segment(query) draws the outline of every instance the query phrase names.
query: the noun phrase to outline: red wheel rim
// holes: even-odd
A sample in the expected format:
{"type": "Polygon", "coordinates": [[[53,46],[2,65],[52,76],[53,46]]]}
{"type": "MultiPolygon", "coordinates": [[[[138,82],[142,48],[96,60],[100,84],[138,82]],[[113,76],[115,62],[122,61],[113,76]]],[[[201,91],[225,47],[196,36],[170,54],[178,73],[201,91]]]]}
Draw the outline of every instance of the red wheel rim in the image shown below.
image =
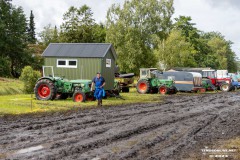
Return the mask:
{"type": "Polygon", "coordinates": [[[160,93],[165,94],[166,92],[166,88],[164,87],[160,87],[160,93]]]}
{"type": "Polygon", "coordinates": [[[140,83],[139,86],[140,91],[146,91],[147,89],[147,85],[144,83],[140,83]]]}
{"type": "Polygon", "coordinates": [[[38,90],[38,94],[41,98],[45,98],[49,96],[50,94],[50,89],[47,85],[43,84],[39,86],[38,90]]]}
{"type": "Polygon", "coordinates": [[[82,102],[83,100],[83,95],[79,93],[77,93],[74,98],[75,98],[75,101],[78,102],[82,102]]]}

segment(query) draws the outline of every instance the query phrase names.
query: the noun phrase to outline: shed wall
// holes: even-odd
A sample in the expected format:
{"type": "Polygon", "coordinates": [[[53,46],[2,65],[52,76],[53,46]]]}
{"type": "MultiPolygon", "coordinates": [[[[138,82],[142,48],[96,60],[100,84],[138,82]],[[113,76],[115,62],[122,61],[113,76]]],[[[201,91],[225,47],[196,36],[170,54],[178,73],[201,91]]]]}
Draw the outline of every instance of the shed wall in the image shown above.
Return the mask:
{"type": "MultiPolygon", "coordinates": [[[[97,71],[101,69],[101,59],[99,58],[68,58],[60,57],[62,58],[49,57],[45,57],[45,60],[44,65],[47,66],[53,66],[54,74],[55,76],[62,77],[73,80],[74,79],[92,79],[96,72],[97,71]],[[57,67],[57,59],[77,59],[77,68],[65,68],[57,67]]],[[[46,75],[48,75],[47,73],[46,75]]]]}
{"type": "MultiPolygon", "coordinates": [[[[79,79],[88,79],[92,80],[95,75],[96,77],[96,72],[100,71],[105,79],[106,80],[106,84],[104,88],[107,90],[112,90],[114,85],[114,74],[115,62],[113,57],[111,51],[109,51],[104,58],[68,58],[60,57],[62,58],[50,57],[45,57],[44,60],[44,65],[47,66],[53,66],[54,74],[54,76],[59,77],[63,77],[70,80],[79,79]],[[63,68],[57,67],[57,59],[77,59],[77,68],[63,68]],[[106,67],[106,59],[111,59],[111,66],[110,68],[106,67]]],[[[50,75],[51,73],[49,69],[45,69],[45,75],[50,75]]]]}
{"type": "Polygon", "coordinates": [[[106,82],[106,86],[104,88],[108,90],[110,90],[114,89],[114,85],[115,73],[115,61],[112,53],[111,50],[109,50],[105,57],[102,60],[102,68],[101,73],[102,71],[102,76],[104,77],[106,82]],[[106,67],[106,61],[107,59],[111,59],[111,67],[106,67]]]}

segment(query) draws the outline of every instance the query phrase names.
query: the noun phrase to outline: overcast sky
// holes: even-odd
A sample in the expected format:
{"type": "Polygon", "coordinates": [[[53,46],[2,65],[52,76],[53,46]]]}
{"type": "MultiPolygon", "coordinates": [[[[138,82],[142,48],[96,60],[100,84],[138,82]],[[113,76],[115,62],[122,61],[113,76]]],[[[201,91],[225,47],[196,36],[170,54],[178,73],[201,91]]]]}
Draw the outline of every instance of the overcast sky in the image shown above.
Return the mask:
{"type": "MultiPolygon", "coordinates": [[[[174,4],[175,12],[173,18],[180,16],[178,15],[191,16],[192,18],[192,22],[196,23],[196,27],[200,30],[207,32],[214,31],[220,32],[224,35],[226,39],[231,41],[235,44],[231,45],[233,50],[239,58],[240,56],[240,0],[175,0],[174,4]]],[[[63,15],[68,9],[71,6],[79,7],[86,4],[91,8],[94,14],[94,17],[97,22],[104,22],[105,20],[107,9],[114,3],[119,3],[123,4],[124,0],[13,0],[12,3],[18,6],[22,6],[26,14],[28,17],[32,9],[35,17],[36,29],[37,32],[41,31],[43,27],[50,23],[54,26],[55,25],[60,26],[62,22],[63,15]]]]}

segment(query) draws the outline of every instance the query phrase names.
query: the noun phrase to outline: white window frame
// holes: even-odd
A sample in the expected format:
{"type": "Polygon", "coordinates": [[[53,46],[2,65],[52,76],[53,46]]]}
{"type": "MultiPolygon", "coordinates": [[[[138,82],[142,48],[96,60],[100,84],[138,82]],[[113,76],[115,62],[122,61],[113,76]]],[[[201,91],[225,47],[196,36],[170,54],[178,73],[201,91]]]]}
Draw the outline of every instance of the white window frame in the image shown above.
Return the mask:
{"type": "Polygon", "coordinates": [[[111,66],[111,59],[106,59],[106,65],[107,68],[111,68],[112,64],[111,66]],[[108,60],[109,62],[108,64],[107,62],[108,60]]]}
{"type": "Polygon", "coordinates": [[[76,59],[57,59],[57,68],[77,68],[78,60],[76,59]],[[69,65],[69,61],[76,61],[76,65],[75,66],[69,65]],[[58,62],[60,61],[65,61],[66,63],[66,65],[59,65],[58,62]]]}

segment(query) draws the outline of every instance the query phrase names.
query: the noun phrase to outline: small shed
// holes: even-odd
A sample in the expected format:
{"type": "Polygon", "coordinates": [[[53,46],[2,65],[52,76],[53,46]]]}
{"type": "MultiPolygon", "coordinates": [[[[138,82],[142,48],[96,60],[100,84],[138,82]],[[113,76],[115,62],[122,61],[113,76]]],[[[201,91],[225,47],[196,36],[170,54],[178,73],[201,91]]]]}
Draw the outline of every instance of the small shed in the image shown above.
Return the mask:
{"type": "MultiPolygon", "coordinates": [[[[53,66],[54,75],[58,77],[63,77],[70,80],[77,79],[92,79],[96,74],[99,70],[106,81],[105,90],[112,90],[114,87],[115,67],[115,63],[117,58],[116,53],[112,45],[108,43],[51,43],[42,54],[44,58],[44,66],[53,66]]],[[[45,70],[45,75],[51,74],[50,70],[45,70]]]]}

